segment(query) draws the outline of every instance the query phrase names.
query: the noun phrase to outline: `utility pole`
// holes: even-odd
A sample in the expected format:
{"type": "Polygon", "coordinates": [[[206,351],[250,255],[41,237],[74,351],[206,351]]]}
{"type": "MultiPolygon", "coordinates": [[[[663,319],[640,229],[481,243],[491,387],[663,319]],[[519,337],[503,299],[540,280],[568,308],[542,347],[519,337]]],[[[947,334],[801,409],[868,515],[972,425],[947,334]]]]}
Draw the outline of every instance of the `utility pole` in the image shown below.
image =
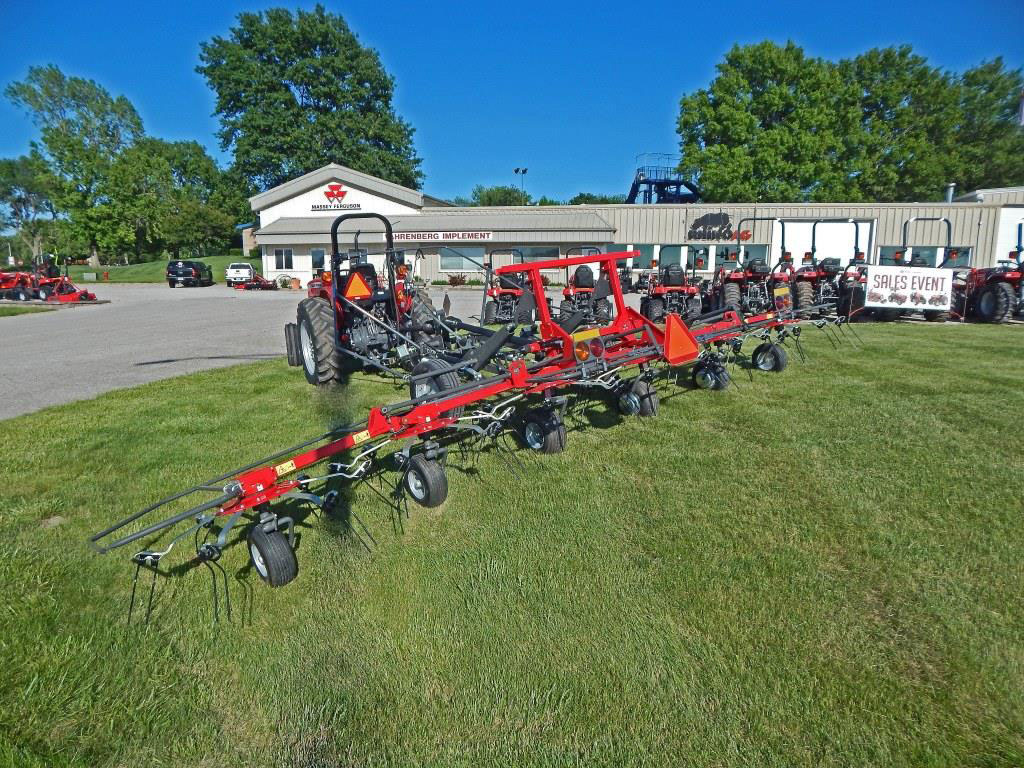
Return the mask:
{"type": "Polygon", "coordinates": [[[520,168],[518,167],[514,169],[514,173],[520,178],[521,192],[524,204],[526,200],[525,191],[525,176],[529,168],[524,167],[520,168]]]}

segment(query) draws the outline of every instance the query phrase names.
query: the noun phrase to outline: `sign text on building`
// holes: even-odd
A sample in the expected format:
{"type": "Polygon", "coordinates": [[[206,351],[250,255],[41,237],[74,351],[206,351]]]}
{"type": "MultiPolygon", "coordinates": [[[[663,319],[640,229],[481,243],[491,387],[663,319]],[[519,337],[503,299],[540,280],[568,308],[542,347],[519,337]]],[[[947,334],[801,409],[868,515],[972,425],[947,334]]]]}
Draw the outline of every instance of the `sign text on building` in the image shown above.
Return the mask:
{"type": "Polygon", "coordinates": [[[911,310],[928,310],[941,311],[950,310],[953,274],[952,270],[935,268],[870,265],[868,269],[865,299],[865,306],[869,307],[911,310]]]}
{"type": "Polygon", "coordinates": [[[421,232],[403,232],[394,234],[395,241],[399,242],[418,241],[416,242],[429,241],[465,242],[476,241],[491,241],[493,237],[493,232],[475,231],[425,231],[421,232]]]}

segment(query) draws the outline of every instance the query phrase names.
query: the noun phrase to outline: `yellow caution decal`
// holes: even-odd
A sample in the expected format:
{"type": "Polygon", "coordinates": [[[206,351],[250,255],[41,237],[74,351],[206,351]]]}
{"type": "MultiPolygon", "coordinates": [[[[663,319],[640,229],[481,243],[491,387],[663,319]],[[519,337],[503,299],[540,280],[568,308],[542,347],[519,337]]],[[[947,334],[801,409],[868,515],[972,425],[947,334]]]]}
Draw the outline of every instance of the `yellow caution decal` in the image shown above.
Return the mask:
{"type": "Polygon", "coordinates": [[[588,329],[590,330],[579,331],[570,335],[574,342],[585,341],[599,336],[599,329],[588,329]]]}
{"type": "Polygon", "coordinates": [[[369,430],[363,430],[363,431],[356,433],[352,436],[353,441],[353,445],[358,445],[370,439],[370,434],[369,430]]]}
{"type": "Polygon", "coordinates": [[[277,476],[280,477],[291,472],[295,471],[296,467],[294,461],[290,460],[288,461],[276,466],[274,469],[277,476]]]}

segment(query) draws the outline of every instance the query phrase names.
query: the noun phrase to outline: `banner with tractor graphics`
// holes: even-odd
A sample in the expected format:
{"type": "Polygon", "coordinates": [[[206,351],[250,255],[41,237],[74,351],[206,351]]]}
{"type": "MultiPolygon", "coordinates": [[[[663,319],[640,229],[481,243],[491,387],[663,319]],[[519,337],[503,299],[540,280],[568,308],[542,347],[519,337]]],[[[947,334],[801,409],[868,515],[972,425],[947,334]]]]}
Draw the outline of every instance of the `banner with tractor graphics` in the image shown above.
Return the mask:
{"type": "Polygon", "coordinates": [[[898,309],[907,311],[920,310],[949,310],[951,306],[953,271],[946,269],[903,266],[892,266],[870,265],[868,269],[865,299],[865,307],[898,309]]]}

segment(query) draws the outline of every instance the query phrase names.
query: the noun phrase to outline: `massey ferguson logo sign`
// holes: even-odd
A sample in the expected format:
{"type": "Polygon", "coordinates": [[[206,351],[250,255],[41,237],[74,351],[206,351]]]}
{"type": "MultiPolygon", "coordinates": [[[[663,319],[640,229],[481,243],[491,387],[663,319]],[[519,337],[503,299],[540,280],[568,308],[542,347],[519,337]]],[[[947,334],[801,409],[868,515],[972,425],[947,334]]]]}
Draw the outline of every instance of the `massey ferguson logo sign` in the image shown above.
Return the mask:
{"type": "MultiPolygon", "coordinates": [[[[692,222],[688,234],[688,239],[695,240],[728,241],[734,241],[736,237],[729,215],[725,213],[710,213],[699,217],[692,222]]],[[[752,234],[750,230],[741,230],[740,235],[740,241],[748,241],[752,234]]]]}
{"type": "Polygon", "coordinates": [[[343,203],[348,191],[341,183],[334,182],[326,185],[322,192],[325,203],[314,202],[311,206],[311,211],[359,210],[361,209],[360,203],[343,203]]]}

